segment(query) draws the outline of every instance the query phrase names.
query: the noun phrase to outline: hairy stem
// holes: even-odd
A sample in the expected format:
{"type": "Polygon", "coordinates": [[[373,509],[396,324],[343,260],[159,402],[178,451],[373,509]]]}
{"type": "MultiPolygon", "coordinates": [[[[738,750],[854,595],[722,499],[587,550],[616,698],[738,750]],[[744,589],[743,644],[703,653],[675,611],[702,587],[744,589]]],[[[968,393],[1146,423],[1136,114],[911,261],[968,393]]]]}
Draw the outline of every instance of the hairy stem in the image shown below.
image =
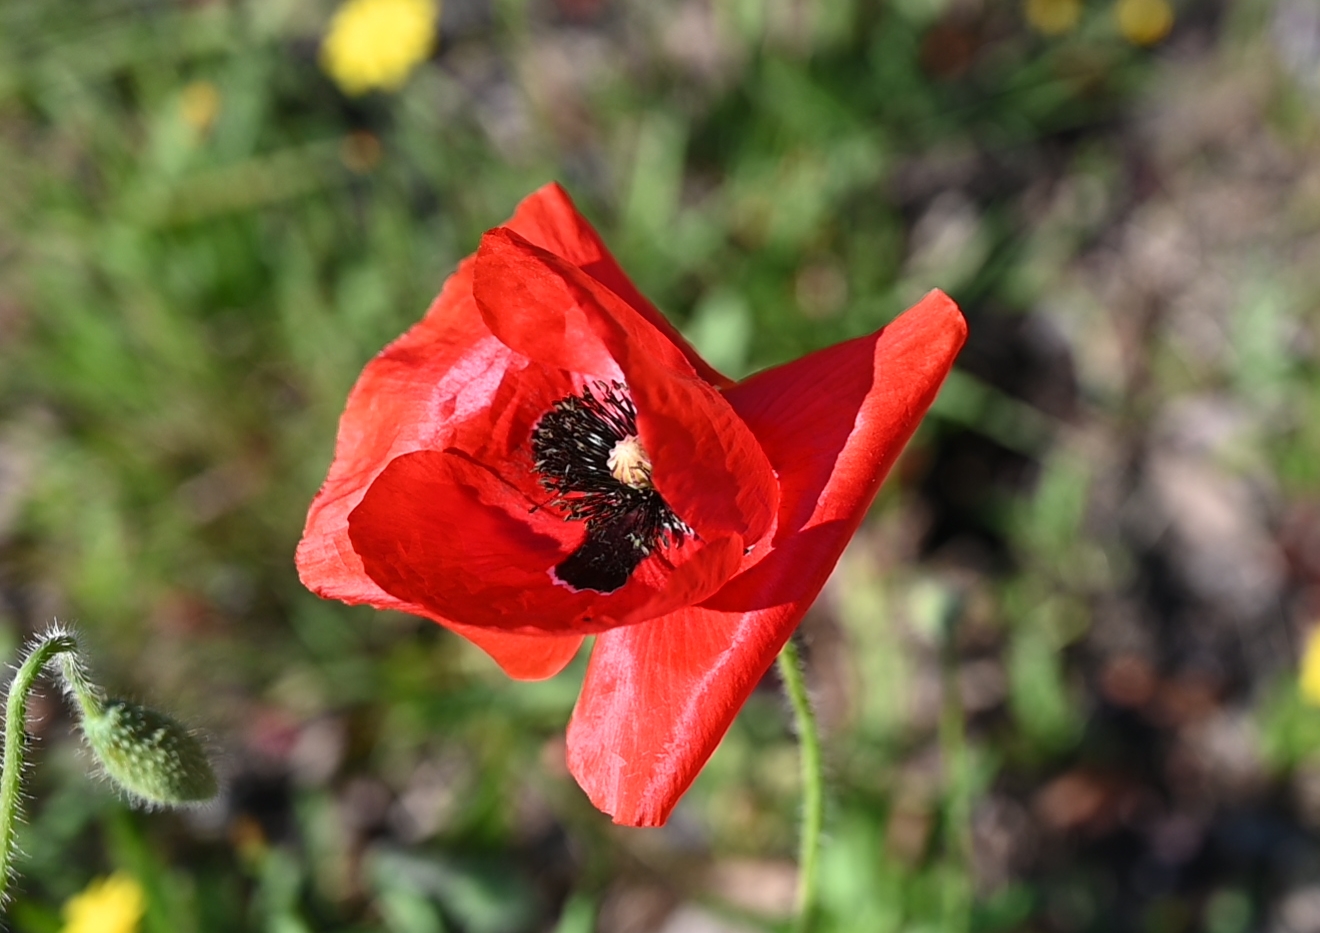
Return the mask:
{"type": "Polygon", "coordinates": [[[797,933],[808,933],[813,927],[817,905],[818,862],[824,814],[824,780],[819,732],[808,695],[799,652],[791,638],[784,646],[778,657],[778,669],[793,710],[800,747],[803,803],[802,824],[799,852],[799,871],[797,891],[797,914],[793,929],[797,933]]]}
{"type": "Polygon", "coordinates": [[[49,662],[60,654],[77,652],[77,641],[64,631],[55,630],[45,635],[33,646],[20,665],[9,688],[5,712],[3,762],[0,774],[0,901],[4,898],[9,883],[20,800],[20,785],[24,768],[25,728],[28,695],[35,681],[49,662]]]}
{"type": "Polygon", "coordinates": [[[964,933],[971,929],[973,903],[971,883],[973,848],[971,821],[973,785],[972,761],[967,742],[965,713],[959,688],[959,661],[957,649],[957,635],[963,609],[963,597],[951,592],[942,609],[942,637],[941,660],[942,700],[939,724],[939,742],[944,772],[944,846],[948,869],[944,879],[942,929],[951,933],[964,933]]]}

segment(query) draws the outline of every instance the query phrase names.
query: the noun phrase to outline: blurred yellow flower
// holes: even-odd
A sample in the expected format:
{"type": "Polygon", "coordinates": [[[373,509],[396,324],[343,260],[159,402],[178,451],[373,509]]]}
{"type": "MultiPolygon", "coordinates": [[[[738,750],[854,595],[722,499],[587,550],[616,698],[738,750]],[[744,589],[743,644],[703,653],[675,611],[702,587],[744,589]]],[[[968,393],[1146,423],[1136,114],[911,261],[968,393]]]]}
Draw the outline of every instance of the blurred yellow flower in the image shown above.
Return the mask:
{"type": "Polygon", "coordinates": [[[430,54],[434,45],[439,8],[436,0],[346,0],[335,13],[320,51],[321,66],[345,93],[357,96],[374,89],[395,90],[401,87],[412,70],[430,54]]]}
{"type": "Polygon", "coordinates": [[[1137,45],[1151,45],[1163,39],[1171,30],[1174,20],[1173,10],[1167,0],[1119,0],[1114,9],[1121,34],[1130,42],[1137,45]]]}
{"type": "Polygon", "coordinates": [[[1311,705],[1320,706],[1320,625],[1315,625],[1307,634],[1300,666],[1299,686],[1303,699],[1311,705]]]}
{"type": "Polygon", "coordinates": [[[1045,35],[1058,35],[1073,29],[1079,20],[1082,12],[1082,0],[1025,0],[1024,13],[1026,20],[1036,31],[1045,35]]]}
{"type": "Polygon", "coordinates": [[[211,81],[199,80],[190,83],[183,88],[180,97],[180,106],[183,119],[190,127],[199,133],[204,133],[211,127],[219,113],[221,102],[220,92],[211,81]]]}
{"type": "Polygon", "coordinates": [[[122,872],[117,872],[108,877],[93,881],[80,893],[69,899],[62,908],[65,921],[62,933],[136,933],[140,921],[146,910],[145,895],[139,883],[131,876],[122,872]]]}

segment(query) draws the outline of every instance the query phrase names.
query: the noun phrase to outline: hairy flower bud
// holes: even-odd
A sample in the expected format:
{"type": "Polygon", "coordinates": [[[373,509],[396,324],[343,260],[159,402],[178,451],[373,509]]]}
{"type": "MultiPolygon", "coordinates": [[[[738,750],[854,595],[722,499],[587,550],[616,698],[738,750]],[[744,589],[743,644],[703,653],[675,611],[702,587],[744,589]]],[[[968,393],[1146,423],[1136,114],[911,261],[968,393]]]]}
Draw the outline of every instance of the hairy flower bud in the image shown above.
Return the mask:
{"type": "Polygon", "coordinates": [[[119,699],[110,699],[101,704],[99,709],[84,709],[83,730],[89,744],[108,776],[125,791],[149,804],[173,806],[203,802],[214,796],[217,790],[216,778],[201,743],[177,721],[157,711],[119,699]]]}

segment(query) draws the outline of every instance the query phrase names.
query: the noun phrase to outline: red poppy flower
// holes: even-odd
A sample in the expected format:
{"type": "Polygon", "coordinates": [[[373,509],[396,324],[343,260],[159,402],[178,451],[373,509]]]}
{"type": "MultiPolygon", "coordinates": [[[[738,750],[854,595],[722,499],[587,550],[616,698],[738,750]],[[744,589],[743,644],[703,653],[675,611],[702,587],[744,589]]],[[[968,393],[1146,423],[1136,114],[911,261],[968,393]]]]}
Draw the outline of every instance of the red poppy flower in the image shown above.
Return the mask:
{"type": "Polygon", "coordinates": [[[545,679],[563,669],[588,633],[597,635],[584,684],[568,730],[568,766],[594,803],[621,824],[663,824],[819,591],[896,458],[931,402],[965,337],[965,323],[952,301],[937,291],[883,329],[734,383],[713,370],[634,287],[562,189],[549,184],[524,200],[508,223],[484,235],[477,253],[460,264],[423,320],[368,364],[348,400],[329,477],[311,506],[296,560],[303,583],[324,597],[426,616],[475,642],[515,679],[545,679]]]}

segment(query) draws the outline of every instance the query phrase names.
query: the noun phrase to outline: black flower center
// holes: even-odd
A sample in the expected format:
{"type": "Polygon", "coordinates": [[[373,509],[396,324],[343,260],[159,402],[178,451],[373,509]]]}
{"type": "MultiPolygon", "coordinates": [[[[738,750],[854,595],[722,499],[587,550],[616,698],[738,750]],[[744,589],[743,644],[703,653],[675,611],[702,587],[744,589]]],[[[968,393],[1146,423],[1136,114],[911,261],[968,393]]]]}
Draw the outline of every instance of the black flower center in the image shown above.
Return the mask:
{"type": "Polygon", "coordinates": [[[595,382],[584,387],[581,394],[561,398],[538,422],[530,439],[541,484],[554,497],[548,505],[561,511],[565,519],[585,522],[588,534],[582,545],[554,568],[557,578],[575,588],[610,593],[624,585],[643,559],[659,546],[680,545],[693,531],[676,515],[650,483],[651,465],[637,432],[635,407],[624,383],[595,382]]]}

